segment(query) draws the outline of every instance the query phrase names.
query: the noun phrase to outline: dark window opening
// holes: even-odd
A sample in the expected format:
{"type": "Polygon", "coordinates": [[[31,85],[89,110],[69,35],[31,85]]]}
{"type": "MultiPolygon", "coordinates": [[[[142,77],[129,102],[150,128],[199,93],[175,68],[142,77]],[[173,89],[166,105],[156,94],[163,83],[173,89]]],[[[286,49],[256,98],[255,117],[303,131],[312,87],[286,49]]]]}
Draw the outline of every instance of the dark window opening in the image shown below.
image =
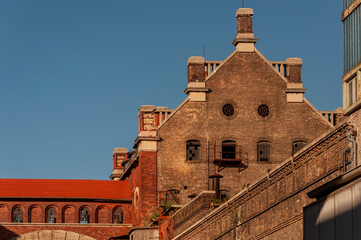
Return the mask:
{"type": "Polygon", "coordinates": [[[293,142],[292,149],[292,154],[294,154],[298,152],[300,150],[305,147],[306,143],[302,141],[295,141],[297,142],[293,142]]]}
{"type": "Polygon", "coordinates": [[[121,208],[117,208],[114,212],[113,217],[113,223],[118,224],[123,223],[123,210],[121,208]]]}
{"type": "Polygon", "coordinates": [[[233,141],[223,141],[222,144],[222,159],[235,159],[236,157],[236,143],[233,141]]]}
{"type": "Polygon", "coordinates": [[[228,116],[232,116],[234,113],[234,108],[232,104],[225,104],[222,109],[224,115],[228,116]]]}
{"type": "Polygon", "coordinates": [[[16,207],[13,211],[13,222],[16,223],[23,223],[23,212],[21,208],[20,207],[16,207]]]}
{"type": "Polygon", "coordinates": [[[196,160],[200,160],[200,142],[196,140],[189,140],[191,141],[187,141],[186,148],[186,159],[189,161],[196,160]]]}
{"type": "Polygon", "coordinates": [[[264,141],[257,143],[257,160],[263,162],[269,162],[270,160],[270,143],[265,141],[264,141]]]}
{"type": "Polygon", "coordinates": [[[261,104],[258,109],[258,111],[259,115],[263,117],[267,117],[268,116],[270,111],[268,106],[265,104],[261,104]]]}
{"type": "Polygon", "coordinates": [[[86,208],[82,208],[80,212],[80,223],[89,223],[89,210],[86,208]]]}
{"type": "Polygon", "coordinates": [[[221,202],[224,202],[228,200],[228,191],[226,190],[220,190],[220,198],[221,202]]]}
{"type": "Polygon", "coordinates": [[[56,213],[55,208],[52,207],[47,210],[47,213],[46,218],[47,216],[46,222],[49,223],[56,223],[56,213]]]}

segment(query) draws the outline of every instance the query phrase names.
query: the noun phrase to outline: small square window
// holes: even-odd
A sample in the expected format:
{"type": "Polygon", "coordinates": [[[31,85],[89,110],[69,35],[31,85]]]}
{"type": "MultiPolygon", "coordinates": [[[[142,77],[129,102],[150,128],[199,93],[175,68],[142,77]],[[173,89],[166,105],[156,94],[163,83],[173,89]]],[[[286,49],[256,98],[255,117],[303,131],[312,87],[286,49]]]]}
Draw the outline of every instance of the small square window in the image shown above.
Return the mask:
{"type": "Polygon", "coordinates": [[[196,140],[189,140],[191,141],[187,141],[186,150],[186,158],[188,161],[199,160],[200,160],[200,142],[196,140]]]}

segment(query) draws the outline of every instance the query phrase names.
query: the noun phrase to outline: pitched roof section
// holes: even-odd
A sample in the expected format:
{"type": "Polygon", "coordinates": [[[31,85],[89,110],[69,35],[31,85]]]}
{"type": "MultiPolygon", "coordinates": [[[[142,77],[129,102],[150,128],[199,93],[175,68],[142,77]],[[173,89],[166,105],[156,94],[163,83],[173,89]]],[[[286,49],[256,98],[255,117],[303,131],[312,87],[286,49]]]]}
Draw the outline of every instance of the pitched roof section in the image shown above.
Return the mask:
{"type": "Polygon", "coordinates": [[[119,181],[97,180],[75,180],[53,179],[0,179],[0,198],[5,197],[9,198],[13,197],[26,198],[68,198],[91,199],[102,199],[125,200],[131,200],[131,190],[129,181],[119,181]]]}

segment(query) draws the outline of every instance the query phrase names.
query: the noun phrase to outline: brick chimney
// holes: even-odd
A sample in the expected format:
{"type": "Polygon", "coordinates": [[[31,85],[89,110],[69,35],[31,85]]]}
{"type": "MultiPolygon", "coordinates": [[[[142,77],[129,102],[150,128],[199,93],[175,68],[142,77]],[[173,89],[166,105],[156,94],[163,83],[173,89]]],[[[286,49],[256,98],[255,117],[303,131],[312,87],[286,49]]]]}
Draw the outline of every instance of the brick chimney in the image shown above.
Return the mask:
{"type": "Polygon", "coordinates": [[[287,89],[285,89],[285,92],[287,96],[287,102],[291,102],[295,103],[299,102],[303,102],[303,95],[307,89],[303,88],[303,84],[301,79],[301,75],[302,59],[298,58],[289,58],[285,61],[286,65],[286,77],[288,81],[287,85],[287,89]]]}
{"type": "Polygon", "coordinates": [[[241,8],[236,11],[237,24],[237,34],[232,44],[235,46],[238,51],[245,52],[254,52],[255,49],[254,46],[258,39],[254,38],[253,27],[252,19],[253,15],[253,9],[247,8],[241,8]]]}
{"type": "Polygon", "coordinates": [[[303,63],[301,58],[288,58],[286,61],[286,78],[292,83],[302,83],[301,76],[301,68],[303,63]]]}
{"type": "Polygon", "coordinates": [[[188,71],[188,85],[186,89],[184,91],[189,97],[190,101],[197,102],[202,102],[206,101],[206,92],[207,94],[208,90],[206,87],[205,79],[206,77],[206,72],[205,59],[202,57],[196,56],[194,56],[189,58],[187,63],[188,71]]]}
{"type": "Polygon", "coordinates": [[[126,148],[115,148],[113,152],[113,172],[110,177],[111,179],[116,181],[119,180],[124,170],[124,166],[122,164],[127,158],[127,156],[128,152],[126,148]]]}
{"type": "Polygon", "coordinates": [[[193,56],[189,58],[187,63],[188,71],[188,83],[193,82],[204,82],[205,80],[205,59],[202,57],[197,56],[193,56]]]}

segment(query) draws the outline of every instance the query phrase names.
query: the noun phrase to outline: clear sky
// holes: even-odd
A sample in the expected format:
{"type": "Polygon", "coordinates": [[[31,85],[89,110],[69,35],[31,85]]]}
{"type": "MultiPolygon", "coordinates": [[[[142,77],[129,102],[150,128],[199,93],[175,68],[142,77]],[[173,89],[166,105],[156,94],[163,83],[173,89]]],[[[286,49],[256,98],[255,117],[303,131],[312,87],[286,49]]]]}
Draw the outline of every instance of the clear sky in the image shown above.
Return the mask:
{"type": "MultiPolygon", "coordinates": [[[[205,45],[206,51],[206,60],[223,60],[235,49],[232,43],[236,33],[235,11],[242,6],[242,0],[137,0],[56,0],[0,0],[0,178],[39,178],[108,179],[112,169],[112,152],[115,147],[132,147],[137,134],[137,112],[140,105],[166,106],[173,109],[187,97],[183,92],[187,84],[186,61],[191,56],[201,56],[205,45]]],[[[303,59],[302,78],[306,92],[306,97],[318,110],[334,110],[342,105],[341,79],[342,73],[342,47],[341,0],[245,0],[245,7],[254,8],[254,27],[255,37],[259,38],[256,46],[267,59],[283,61],[290,57],[299,57],[303,59]]]]}

